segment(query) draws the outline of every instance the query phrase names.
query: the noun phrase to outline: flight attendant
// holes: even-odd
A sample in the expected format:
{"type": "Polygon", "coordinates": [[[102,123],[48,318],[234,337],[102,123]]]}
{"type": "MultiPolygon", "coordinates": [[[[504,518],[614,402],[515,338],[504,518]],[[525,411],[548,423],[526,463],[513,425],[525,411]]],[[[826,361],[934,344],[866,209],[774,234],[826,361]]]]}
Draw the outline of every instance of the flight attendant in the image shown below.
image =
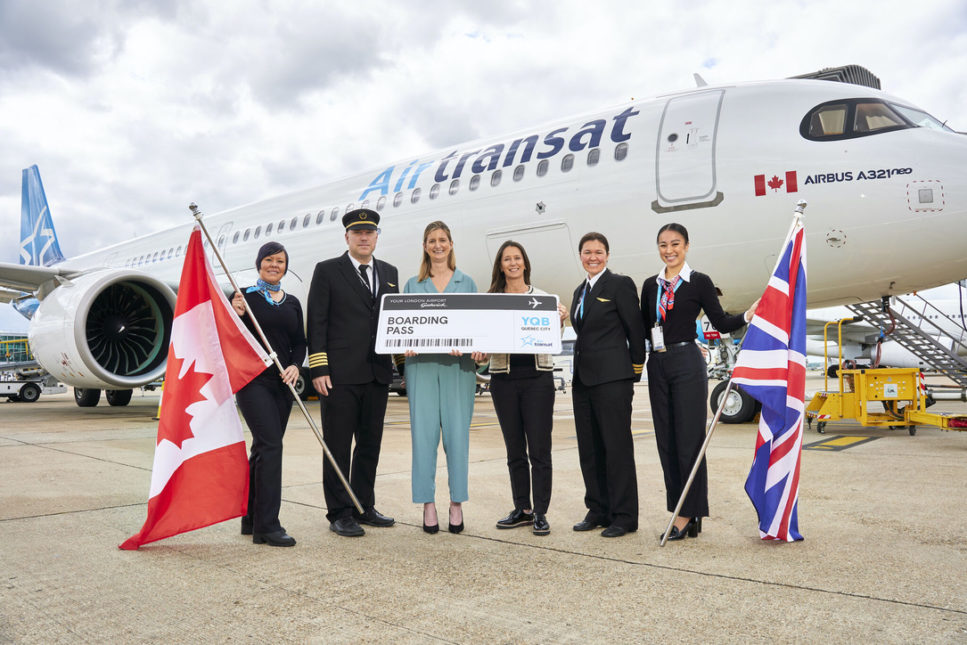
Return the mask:
{"type": "MultiPolygon", "coordinates": [[[[706,275],[691,269],[685,259],[689,246],[688,232],[682,225],[671,222],[658,231],[657,242],[659,255],[664,265],[662,271],[645,280],[641,294],[641,313],[652,344],[648,362],[648,386],[657,444],[664,475],[668,512],[674,511],[705,437],[708,392],[706,364],[696,341],[696,320],[702,310],[719,332],[732,332],[746,324],[754,314],[758,300],[744,314],[728,315],[721,308],[713,281],[706,275]]],[[[687,536],[696,537],[701,530],[701,519],[708,515],[708,491],[706,463],[704,457],[680,512],[674,521],[669,540],[680,540],[687,536]]]]}
{"type": "Polygon", "coordinates": [[[636,287],[632,278],[608,271],[609,247],[607,238],[600,233],[591,232],[584,235],[580,241],[579,254],[588,278],[575,289],[571,310],[571,322],[577,334],[574,354],[572,396],[580,462],[586,488],[585,503],[588,511],[584,519],[572,527],[576,531],[588,531],[604,526],[603,537],[619,537],[638,529],[638,497],[631,424],[633,385],[641,378],[645,356],[645,342],[636,287]]]}
{"type": "MultiPolygon", "coordinates": [[[[482,358],[482,354],[468,355],[456,350],[446,354],[418,353],[412,350],[406,352],[405,372],[411,423],[412,455],[412,501],[424,504],[423,529],[428,533],[435,533],[440,529],[435,503],[435,485],[436,463],[441,434],[447,465],[450,500],[448,531],[459,534],[464,528],[462,503],[468,499],[469,433],[476,387],[476,358],[482,358]]],[[[477,288],[472,278],[456,268],[452,237],[448,226],[439,220],[429,224],[424,231],[422,259],[419,274],[409,279],[404,288],[404,293],[476,293],[477,288]]]]}
{"type": "MultiPolygon", "coordinates": [[[[489,357],[490,391],[505,443],[514,510],[495,524],[499,530],[532,524],[534,535],[547,535],[551,531],[546,516],[551,496],[552,471],[551,438],[554,399],[553,358],[550,354],[494,354],[489,357]],[[532,487],[534,504],[530,504],[532,487]]],[[[530,283],[531,265],[523,245],[509,240],[503,243],[496,254],[489,293],[546,294],[530,283]]],[[[558,310],[562,326],[567,314],[567,308],[559,304],[558,310]]]]}
{"type": "Polygon", "coordinates": [[[280,364],[286,366],[281,377],[274,363],[236,393],[236,401],[252,435],[249,464],[250,474],[248,507],[247,514],[241,521],[241,534],[253,536],[253,543],[283,547],[294,546],[297,541],[286,533],[279,520],[281,500],[283,438],[291,410],[293,399],[287,384],[295,384],[306,353],[306,341],[303,324],[303,311],[298,298],[281,290],[280,281],[287,271],[288,253],[278,242],[268,242],[259,249],[255,265],[259,276],[256,285],[248,288],[244,295],[236,293],[232,302],[233,307],[253,336],[260,339],[252,321],[252,314],[256,317],[270,345],[265,351],[275,351],[280,364]]]}

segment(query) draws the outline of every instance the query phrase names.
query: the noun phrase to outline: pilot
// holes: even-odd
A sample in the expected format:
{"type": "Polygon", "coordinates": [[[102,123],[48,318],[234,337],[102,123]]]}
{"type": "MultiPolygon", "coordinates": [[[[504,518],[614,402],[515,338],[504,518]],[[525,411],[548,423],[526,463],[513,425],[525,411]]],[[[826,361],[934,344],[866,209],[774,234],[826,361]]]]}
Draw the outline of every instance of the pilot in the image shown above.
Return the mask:
{"type": "Polygon", "coordinates": [[[379,233],[379,213],[362,207],[346,213],[342,219],[348,250],[340,256],[320,262],[315,267],[307,302],[307,323],[310,373],[314,387],[320,394],[324,439],[341,471],[349,478],[350,485],[364,509],[362,515],[355,510],[352,500],[329,461],[324,460],[323,485],[330,530],[344,537],[363,536],[365,531],[359,524],[385,528],[394,524],[394,519],[383,515],[375,507],[374,487],[380,451],[389,386],[392,380],[392,358],[374,351],[381,296],[386,293],[399,293],[397,268],[374,257],[379,233]]]}
{"type": "MultiPolygon", "coordinates": [[[[671,222],[660,228],[657,236],[658,252],[664,266],[661,272],[646,279],[641,291],[641,314],[652,343],[647,365],[649,393],[658,451],[664,474],[668,512],[674,511],[704,441],[708,395],[706,363],[696,342],[696,321],[702,309],[719,332],[730,332],[740,328],[753,318],[758,300],[743,314],[731,316],[724,313],[712,282],[707,275],[692,270],[686,262],[689,240],[686,227],[671,222]]],[[[708,515],[706,463],[704,459],[669,535],[669,540],[696,537],[701,530],[702,517],[708,515]]]]}

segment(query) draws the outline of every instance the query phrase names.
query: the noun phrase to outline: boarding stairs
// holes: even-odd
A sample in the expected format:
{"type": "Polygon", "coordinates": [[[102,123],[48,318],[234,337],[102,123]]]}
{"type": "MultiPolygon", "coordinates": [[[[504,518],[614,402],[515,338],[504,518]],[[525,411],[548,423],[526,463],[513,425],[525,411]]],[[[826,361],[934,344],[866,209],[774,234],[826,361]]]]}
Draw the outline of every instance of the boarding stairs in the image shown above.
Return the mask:
{"type": "Polygon", "coordinates": [[[919,295],[912,294],[871,302],[847,305],[852,312],[862,316],[864,320],[884,330],[890,329],[895,322],[895,329],[885,338],[897,342],[937,372],[951,379],[961,388],[967,387],[967,332],[961,320],[948,318],[943,312],[919,295]]]}

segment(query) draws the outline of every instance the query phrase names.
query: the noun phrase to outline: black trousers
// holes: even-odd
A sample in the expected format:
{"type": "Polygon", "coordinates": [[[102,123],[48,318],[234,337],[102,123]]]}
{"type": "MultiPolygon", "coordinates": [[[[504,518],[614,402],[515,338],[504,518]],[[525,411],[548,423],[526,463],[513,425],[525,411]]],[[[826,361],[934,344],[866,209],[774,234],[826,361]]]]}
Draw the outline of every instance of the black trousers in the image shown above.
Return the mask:
{"type": "MultiPolygon", "coordinates": [[[[705,438],[707,415],[708,386],[706,365],[697,344],[691,343],[685,346],[671,347],[665,352],[651,352],[648,361],[648,385],[658,451],[664,474],[667,510],[673,512],[705,438]]],[[[704,457],[680,512],[682,516],[703,517],[708,515],[708,486],[706,461],[704,457]]]]}
{"type": "Polygon", "coordinates": [[[552,480],[551,436],[553,422],[554,386],[552,372],[543,372],[528,378],[512,378],[504,374],[494,374],[491,378],[490,391],[505,443],[512,495],[515,507],[520,510],[531,509],[543,515],[547,512],[551,496],[552,480]],[[531,503],[531,485],[533,481],[533,507],[531,503]]]}
{"type": "Polygon", "coordinates": [[[249,465],[249,490],[248,507],[245,523],[251,523],[256,533],[271,533],[282,529],[279,519],[281,499],[283,438],[291,410],[292,402],[291,395],[276,373],[271,380],[258,377],[236,393],[236,401],[252,435],[249,465]]]}
{"type": "Polygon", "coordinates": [[[584,385],[576,375],[572,383],[572,397],[580,463],[586,488],[585,503],[588,510],[586,519],[606,524],[613,524],[630,531],[638,529],[638,497],[633,439],[631,433],[632,402],[634,391],[631,378],[592,386],[584,385]]]}
{"type": "MultiPolygon", "coordinates": [[[[324,439],[340,469],[346,477],[364,509],[372,508],[375,504],[374,487],[380,451],[384,420],[388,396],[388,386],[374,381],[366,384],[356,385],[333,385],[328,396],[320,397],[324,439]]],[[[323,485],[329,521],[351,516],[354,511],[352,500],[329,461],[324,458],[323,475],[323,485]]]]}

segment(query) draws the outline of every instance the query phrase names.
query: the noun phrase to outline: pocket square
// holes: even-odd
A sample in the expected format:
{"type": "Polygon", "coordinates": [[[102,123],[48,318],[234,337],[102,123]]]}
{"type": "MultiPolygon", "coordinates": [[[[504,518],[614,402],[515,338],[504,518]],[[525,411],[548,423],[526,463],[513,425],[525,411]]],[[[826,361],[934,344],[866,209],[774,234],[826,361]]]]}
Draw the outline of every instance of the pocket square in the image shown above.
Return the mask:
{"type": "Polygon", "coordinates": [[[602,297],[597,297],[596,299],[601,302],[610,302],[610,299],[600,298],[602,297]]]}

